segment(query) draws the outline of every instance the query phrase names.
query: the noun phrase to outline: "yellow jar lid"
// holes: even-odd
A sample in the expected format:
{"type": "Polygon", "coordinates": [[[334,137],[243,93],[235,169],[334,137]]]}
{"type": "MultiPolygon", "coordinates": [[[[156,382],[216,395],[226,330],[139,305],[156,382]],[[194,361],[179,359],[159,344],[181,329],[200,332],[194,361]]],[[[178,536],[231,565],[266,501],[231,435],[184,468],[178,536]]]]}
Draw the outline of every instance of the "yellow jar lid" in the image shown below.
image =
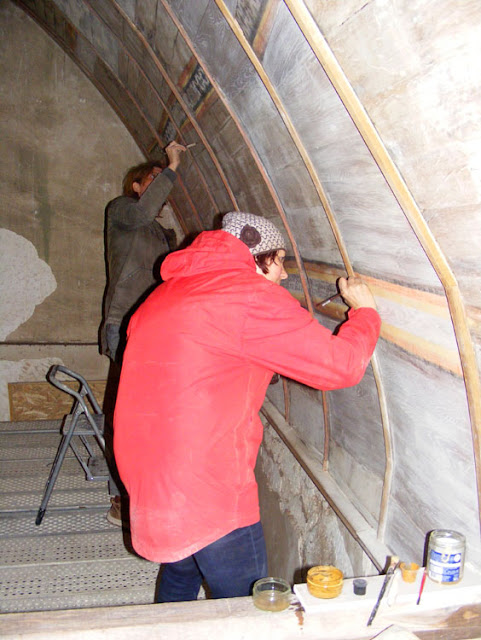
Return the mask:
{"type": "Polygon", "coordinates": [[[332,586],[337,586],[343,583],[343,574],[337,567],[325,565],[321,565],[310,568],[307,574],[307,583],[313,586],[321,586],[325,587],[332,586]]]}

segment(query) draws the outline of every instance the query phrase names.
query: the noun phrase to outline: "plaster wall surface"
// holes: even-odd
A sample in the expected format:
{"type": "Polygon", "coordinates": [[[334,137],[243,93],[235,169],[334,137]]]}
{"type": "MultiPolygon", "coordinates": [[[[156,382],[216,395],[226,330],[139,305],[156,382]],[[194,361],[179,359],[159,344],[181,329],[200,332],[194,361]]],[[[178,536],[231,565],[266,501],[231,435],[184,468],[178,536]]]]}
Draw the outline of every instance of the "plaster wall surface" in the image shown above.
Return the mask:
{"type": "Polygon", "coordinates": [[[272,428],[266,425],[262,444],[256,469],[256,475],[259,484],[261,519],[265,533],[268,552],[270,575],[278,575],[293,583],[305,582],[307,570],[312,566],[323,564],[334,564],[341,569],[346,577],[377,574],[376,568],[341,522],[317,488],[272,428]]]}
{"type": "Polygon", "coordinates": [[[63,363],[91,380],[105,378],[109,361],[99,354],[96,345],[105,280],[103,239],[104,209],[107,202],[120,193],[122,177],[128,167],[143,160],[142,154],[118,117],[81,71],[41,28],[19,8],[7,1],[0,4],[0,68],[2,79],[0,86],[0,171],[3,187],[2,205],[0,209],[0,293],[2,300],[0,316],[0,395],[0,420],[9,420],[7,382],[44,380],[50,364],[63,363]]]}

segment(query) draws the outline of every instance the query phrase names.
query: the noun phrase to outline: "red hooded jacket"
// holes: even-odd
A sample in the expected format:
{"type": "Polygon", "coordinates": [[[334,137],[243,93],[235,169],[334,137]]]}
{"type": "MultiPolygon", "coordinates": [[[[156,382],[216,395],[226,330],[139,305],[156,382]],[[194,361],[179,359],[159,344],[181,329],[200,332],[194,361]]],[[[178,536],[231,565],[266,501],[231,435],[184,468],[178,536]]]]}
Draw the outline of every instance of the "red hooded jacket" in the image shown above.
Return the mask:
{"type": "Polygon", "coordinates": [[[365,308],[352,311],[336,337],[314,319],[287,290],[256,273],[254,258],[242,242],[223,230],[203,232],[189,248],[170,254],[162,265],[163,282],[139,308],[130,321],[115,412],[114,439],[116,463],[130,498],[130,516],[132,539],[136,552],[152,561],[171,562],[183,559],[234,530],[260,521],[254,468],[263,430],[258,414],[274,371],[317,389],[327,390],[356,385],[363,377],[379,335],[381,320],[376,310],[365,308]]]}

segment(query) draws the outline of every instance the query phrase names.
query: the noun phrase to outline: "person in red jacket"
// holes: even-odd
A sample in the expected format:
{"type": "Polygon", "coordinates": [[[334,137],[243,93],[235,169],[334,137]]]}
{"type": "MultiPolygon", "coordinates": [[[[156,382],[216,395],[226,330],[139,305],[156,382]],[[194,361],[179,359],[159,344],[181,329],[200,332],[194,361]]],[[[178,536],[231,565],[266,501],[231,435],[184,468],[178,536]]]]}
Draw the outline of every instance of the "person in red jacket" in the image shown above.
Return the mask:
{"type": "Polygon", "coordinates": [[[381,322],[370,290],[358,277],[338,280],[343,300],[352,308],[335,336],[308,313],[280,283],[287,276],[283,264],[287,243],[272,222],[249,213],[233,212],[224,216],[221,230],[202,232],[188,248],[170,254],[163,262],[161,275],[164,281],[139,308],[130,321],[114,420],[114,448],[119,471],[130,498],[130,519],[133,548],[143,557],[163,564],[157,597],[157,602],[195,600],[202,582],[206,582],[213,598],[247,596],[254,582],[267,574],[267,559],[260,517],[254,468],[263,430],[258,414],[274,372],[318,389],[330,390],[355,385],[362,379],[379,336],[381,322]]]}

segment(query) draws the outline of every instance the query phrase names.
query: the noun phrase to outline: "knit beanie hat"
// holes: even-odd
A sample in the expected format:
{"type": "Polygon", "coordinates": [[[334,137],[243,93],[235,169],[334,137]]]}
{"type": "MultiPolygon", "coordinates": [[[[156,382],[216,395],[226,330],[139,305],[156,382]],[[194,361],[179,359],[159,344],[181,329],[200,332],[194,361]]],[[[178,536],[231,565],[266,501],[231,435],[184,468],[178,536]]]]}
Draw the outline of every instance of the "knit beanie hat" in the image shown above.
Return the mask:
{"type": "Polygon", "coordinates": [[[222,229],[239,239],[246,244],[253,256],[258,255],[272,251],[286,248],[286,243],[282,235],[273,223],[262,217],[250,213],[238,212],[231,212],[224,215],[222,222],[222,229]]]}

